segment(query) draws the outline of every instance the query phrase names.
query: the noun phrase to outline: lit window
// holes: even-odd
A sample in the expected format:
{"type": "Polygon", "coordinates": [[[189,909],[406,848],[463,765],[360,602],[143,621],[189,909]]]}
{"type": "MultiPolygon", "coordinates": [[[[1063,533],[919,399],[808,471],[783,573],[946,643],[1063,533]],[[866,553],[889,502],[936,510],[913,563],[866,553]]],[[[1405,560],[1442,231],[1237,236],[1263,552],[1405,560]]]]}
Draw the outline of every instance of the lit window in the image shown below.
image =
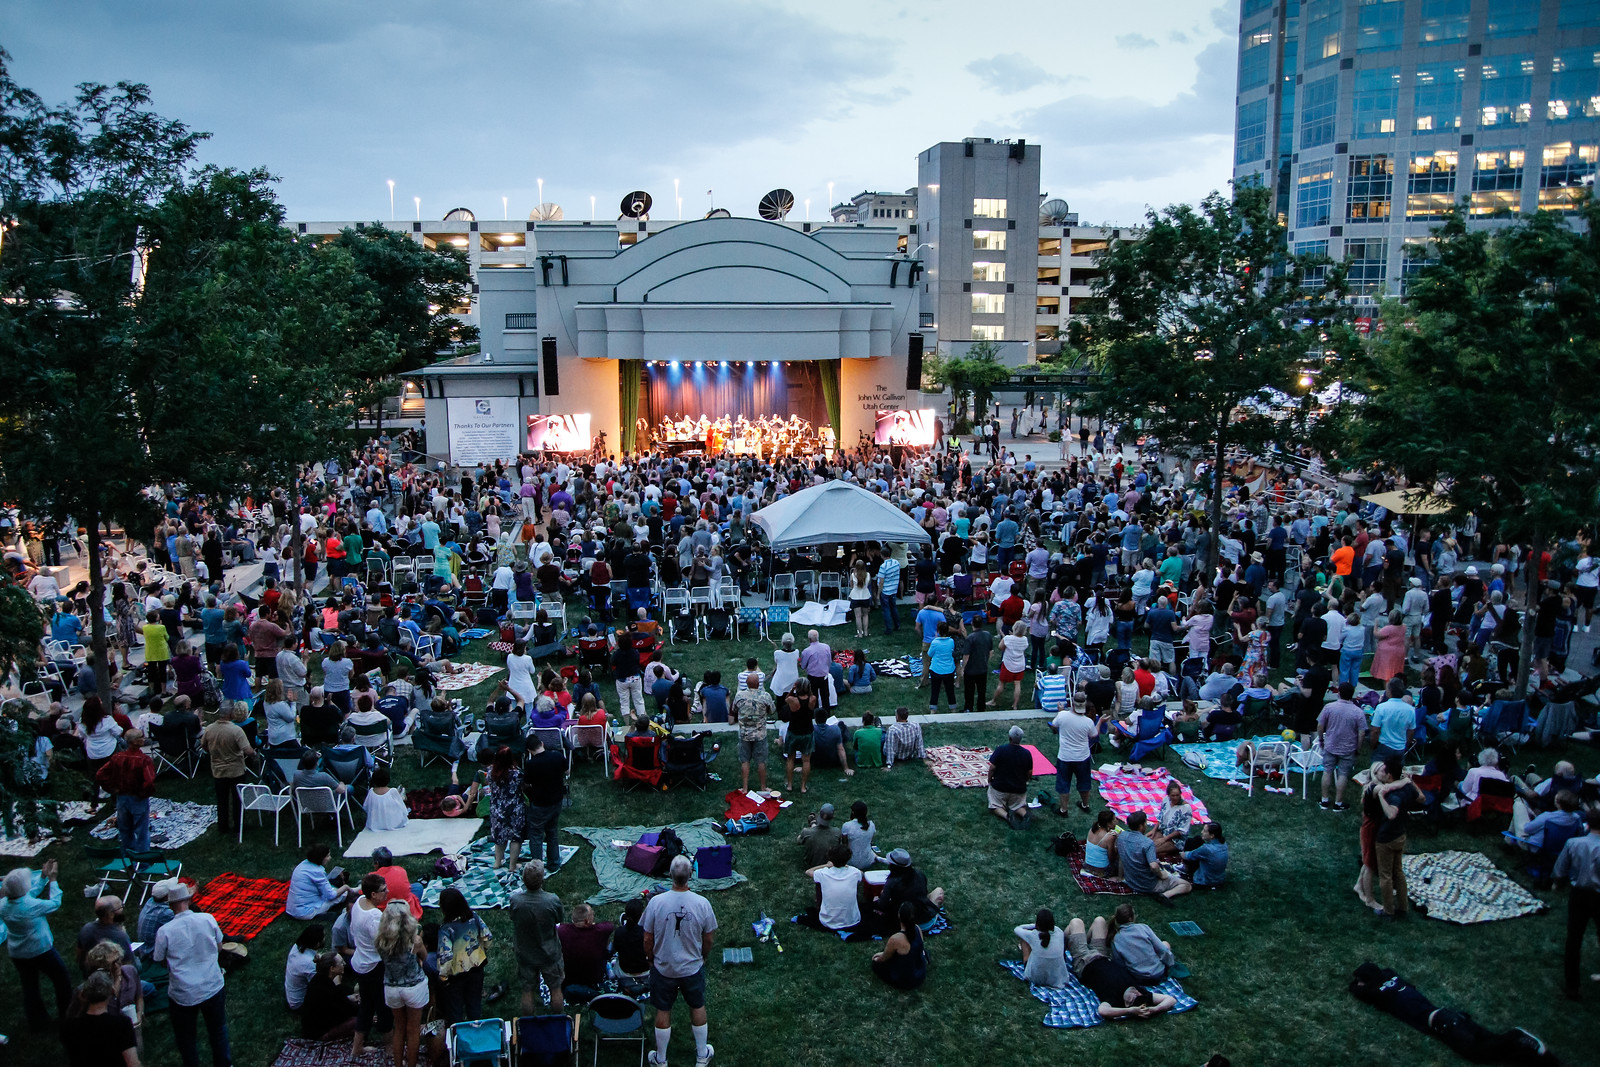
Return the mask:
{"type": "Polygon", "coordinates": [[[973,265],[972,280],[976,282],[1005,282],[1006,263],[1002,262],[975,261],[973,265]]]}
{"type": "Polygon", "coordinates": [[[1399,68],[1384,68],[1357,72],[1353,102],[1353,135],[1358,137],[1394,134],[1396,128],[1400,75],[1399,68]]]}
{"type": "Polygon", "coordinates": [[[978,251],[1003,251],[1006,247],[1007,230],[973,230],[973,250],[978,251]]]}
{"type": "Polygon", "coordinates": [[[1328,225],[1330,221],[1332,198],[1333,174],[1331,161],[1308,164],[1301,171],[1297,182],[1295,228],[1302,228],[1328,225]]]}
{"type": "Polygon", "coordinates": [[[1450,150],[1413,153],[1408,180],[1407,217],[1411,219],[1431,220],[1445,217],[1454,205],[1458,159],[1457,152],[1450,150]]]}
{"type": "Polygon", "coordinates": [[[1593,144],[1576,144],[1565,142],[1544,147],[1540,179],[1539,206],[1541,210],[1569,213],[1574,211],[1584,191],[1586,178],[1591,181],[1596,173],[1596,164],[1600,146],[1593,144]]]}
{"type": "Polygon", "coordinates": [[[1551,123],[1563,123],[1600,118],[1600,51],[1593,48],[1584,48],[1555,53],[1552,62],[1552,72],[1546,120],[1551,123]]]}
{"type": "Polygon", "coordinates": [[[1264,99],[1241,105],[1237,113],[1236,144],[1236,164],[1241,164],[1265,158],[1266,150],[1266,132],[1268,112],[1268,101],[1264,99]]]}
{"type": "Polygon", "coordinates": [[[1390,217],[1393,180],[1394,160],[1386,155],[1352,156],[1349,161],[1349,178],[1347,188],[1347,222],[1368,222],[1386,220],[1390,217]]]}
{"type": "Polygon", "coordinates": [[[1503,211],[1517,212],[1520,208],[1525,153],[1519,149],[1487,149],[1476,153],[1471,200],[1471,214],[1485,215],[1503,211]]]}
{"type": "Polygon", "coordinates": [[[1418,66],[1414,90],[1414,130],[1419,131],[1436,131],[1457,129],[1461,126],[1462,86],[1465,76],[1465,66],[1445,62],[1444,64],[1418,66]]]}
{"type": "Polygon", "coordinates": [[[1241,42],[1238,75],[1238,92],[1244,92],[1267,84],[1269,61],[1273,35],[1271,29],[1265,29],[1245,34],[1241,42]]]}
{"type": "Polygon", "coordinates": [[[1338,89],[1338,77],[1334,76],[1306,85],[1302,103],[1299,149],[1303,150],[1334,142],[1338,89]]]}
{"type": "Polygon", "coordinates": [[[978,198],[973,200],[973,216],[979,218],[1006,218],[1007,203],[1006,199],[996,199],[978,198]]]}
{"type": "Polygon", "coordinates": [[[993,293],[971,293],[971,314],[1004,314],[1006,299],[1005,294],[993,293]]]}
{"type": "Polygon", "coordinates": [[[1535,64],[1531,55],[1501,56],[1483,64],[1479,100],[1481,125],[1488,126],[1522,124],[1530,122],[1532,110],[1531,101],[1532,78],[1535,64]]]}
{"type": "Polygon", "coordinates": [[[1357,52],[1368,52],[1394,50],[1400,48],[1404,21],[1404,5],[1402,0],[1362,0],[1358,13],[1357,52]]]}
{"type": "Polygon", "coordinates": [[[1341,49],[1341,33],[1343,17],[1343,4],[1338,0],[1308,0],[1303,6],[1304,13],[1302,19],[1306,29],[1302,39],[1307,42],[1308,66],[1337,57],[1341,49]]]}
{"type": "MultiPolygon", "coordinates": [[[[1312,262],[1305,265],[1302,286],[1310,290],[1320,290],[1325,284],[1326,262],[1312,262]]],[[[1294,247],[1295,255],[1315,260],[1326,260],[1329,244],[1328,240],[1297,242],[1294,247]]]]}
{"type": "Polygon", "coordinates": [[[972,324],[971,329],[971,339],[975,341],[1004,341],[1004,327],[1000,325],[992,325],[972,324]]]}
{"type": "Polygon", "coordinates": [[[1345,259],[1347,267],[1347,279],[1351,293],[1368,296],[1381,295],[1385,285],[1388,256],[1388,238],[1345,240],[1345,259]]]}
{"type": "Polygon", "coordinates": [[[1420,40],[1425,44],[1437,44],[1464,39],[1467,34],[1472,0],[1422,0],[1420,40]]]}

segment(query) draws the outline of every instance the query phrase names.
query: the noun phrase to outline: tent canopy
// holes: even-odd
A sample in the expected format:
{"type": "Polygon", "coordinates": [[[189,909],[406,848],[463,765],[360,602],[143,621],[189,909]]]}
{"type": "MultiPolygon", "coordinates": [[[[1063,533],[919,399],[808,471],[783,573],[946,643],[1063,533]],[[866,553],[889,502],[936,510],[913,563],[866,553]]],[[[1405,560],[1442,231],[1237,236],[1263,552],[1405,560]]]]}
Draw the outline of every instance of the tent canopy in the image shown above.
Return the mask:
{"type": "Polygon", "coordinates": [[[930,543],[930,535],[897,507],[878,495],[850,482],[834,480],[798,492],[754,513],[750,520],[761,529],[772,549],[779,550],[829,543],[864,541],[930,543]]]}
{"type": "Polygon", "coordinates": [[[1427,516],[1447,513],[1452,509],[1449,502],[1420,489],[1407,489],[1369,495],[1362,497],[1368,502],[1383,508],[1394,514],[1427,516]]]}

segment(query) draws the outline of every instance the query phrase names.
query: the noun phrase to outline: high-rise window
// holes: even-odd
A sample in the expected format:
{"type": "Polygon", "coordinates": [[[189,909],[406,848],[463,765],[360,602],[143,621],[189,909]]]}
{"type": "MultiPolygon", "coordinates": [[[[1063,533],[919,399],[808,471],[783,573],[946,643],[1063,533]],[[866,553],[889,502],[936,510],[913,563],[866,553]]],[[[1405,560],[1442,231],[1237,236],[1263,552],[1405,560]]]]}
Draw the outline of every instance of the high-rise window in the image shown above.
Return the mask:
{"type": "Polygon", "coordinates": [[[1432,64],[1417,67],[1414,91],[1414,130],[1419,131],[1453,130],[1461,127],[1462,87],[1465,75],[1465,67],[1454,63],[1432,64]]]}
{"type": "Polygon", "coordinates": [[[1007,230],[973,230],[973,250],[978,251],[1003,251],[1006,247],[1007,230]]]}
{"type": "Polygon", "coordinates": [[[1539,209],[1560,212],[1573,212],[1583,192],[1586,177],[1591,180],[1596,173],[1597,157],[1600,147],[1595,144],[1576,144],[1565,142],[1544,147],[1540,180],[1539,209]]]}
{"type": "Polygon", "coordinates": [[[1385,284],[1388,256],[1388,238],[1359,238],[1345,240],[1345,259],[1347,266],[1347,278],[1350,290],[1354,294],[1373,296],[1382,294],[1385,284]]]}
{"type": "Polygon", "coordinates": [[[1272,6],[1273,0],[1244,0],[1243,4],[1242,15],[1244,18],[1248,18],[1262,11],[1266,10],[1272,6]]]}
{"type": "MultiPolygon", "coordinates": [[[[1325,240],[1296,242],[1294,246],[1294,251],[1297,256],[1326,260],[1328,252],[1329,242],[1325,240]]],[[[1309,290],[1319,290],[1325,285],[1326,262],[1314,262],[1306,265],[1302,285],[1309,290]]]]}
{"type": "Polygon", "coordinates": [[[1237,112],[1236,143],[1236,164],[1242,164],[1264,158],[1266,149],[1266,131],[1268,116],[1268,101],[1265,99],[1240,105],[1237,112]]]}
{"type": "Polygon", "coordinates": [[[977,198],[973,202],[973,216],[980,218],[1006,218],[1007,201],[1003,199],[977,198]]]}
{"type": "Polygon", "coordinates": [[[972,281],[977,282],[1004,282],[1006,278],[1006,264],[1002,262],[975,261],[972,266],[972,281]]]}
{"type": "Polygon", "coordinates": [[[1510,55],[1493,58],[1483,64],[1479,98],[1480,122],[1483,126],[1509,125],[1527,123],[1531,118],[1532,78],[1535,63],[1532,55],[1510,55]]]}
{"type": "Polygon", "coordinates": [[[1429,220],[1444,218],[1454,205],[1458,159],[1456,150],[1437,150],[1430,152],[1417,152],[1412,155],[1408,180],[1407,217],[1414,220],[1429,220]]]}
{"type": "Polygon", "coordinates": [[[1476,153],[1471,200],[1471,214],[1485,215],[1504,210],[1515,212],[1520,209],[1525,152],[1521,149],[1496,148],[1481,150],[1476,153]]]}
{"type": "Polygon", "coordinates": [[[1330,221],[1332,198],[1333,172],[1331,159],[1303,165],[1297,181],[1295,227],[1302,228],[1328,225],[1330,221]]]}
{"type": "Polygon", "coordinates": [[[1408,294],[1415,277],[1425,266],[1437,261],[1437,246],[1431,237],[1419,237],[1405,237],[1403,244],[1400,285],[1402,297],[1408,294]]]}
{"type": "Polygon", "coordinates": [[[1306,0],[1303,9],[1304,40],[1306,44],[1308,68],[1335,58],[1340,54],[1343,5],[1339,0],[1306,0]]]}
{"type": "Polygon", "coordinates": [[[1423,44],[1440,44],[1464,39],[1467,34],[1472,0],[1421,0],[1421,28],[1420,39],[1423,44]]]}
{"type": "Polygon", "coordinates": [[[1350,156],[1347,190],[1347,222],[1366,222],[1386,220],[1390,218],[1394,168],[1394,159],[1387,155],[1350,156]]]}
{"type": "Polygon", "coordinates": [[[1263,86],[1267,83],[1273,33],[1269,27],[1243,35],[1241,43],[1238,73],[1238,91],[1243,92],[1263,86]]]}
{"type": "Polygon", "coordinates": [[[1402,0],[1362,0],[1358,12],[1357,41],[1357,51],[1363,53],[1398,49],[1401,45],[1404,19],[1404,5],[1402,0]]]}
{"type": "Polygon", "coordinates": [[[971,310],[973,314],[1005,314],[1006,298],[1004,294],[994,293],[971,293],[971,310]]]}
{"type": "Polygon", "coordinates": [[[1552,124],[1600,118],[1600,51],[1592,47],[1556,52],[1552,62],[1552,73],[1546,119],[1552,124]]]}
{"type": "Polygon", "coordinates": [[[990,325],[974,324],[970,327],[971,333],[971,339],[975,341],[1004,341],[1004,327],[1000,325],[990,325]]]}
{"type": "Polygon", "coordinates": [[[1284,40],[1282,52],[1282,66],[1279,78],[1279,112],[1278,151],[1281,158],[1288,158],[1295,150],[1294,132],[1296,93],[1296,79],[1298,75],[1298,38],[1288,37],[1284,40]]]}
{"type": "Polygon", "coordinates": [[[1540,0],[1488,0],[1486,30],[1486,36],[1490,38],[1517,36],[1537,32],[1541,4],[1540,0]]]}
{"type": "Polygon", "coordinates": [[[1301,122],[1298,148],[1302,151],[1333,142],[1335,137],[1335,124],[1337,108],[1338,79],[1337,75],[1304,85],[1301,106],[1301,122]]]}
{"type": "Polygon", "coordinates": [[[1559,28],[1584,28],[1600,26],[1600,0],[1561,0],[1557,24],[1559,28]]]}
{"type": "Polygon", "coordinates": [[[1396,131],[1400,74],[1398,67],[1357,71],[1353,101],[1353,137],[1389,135],[1396,131]]]}

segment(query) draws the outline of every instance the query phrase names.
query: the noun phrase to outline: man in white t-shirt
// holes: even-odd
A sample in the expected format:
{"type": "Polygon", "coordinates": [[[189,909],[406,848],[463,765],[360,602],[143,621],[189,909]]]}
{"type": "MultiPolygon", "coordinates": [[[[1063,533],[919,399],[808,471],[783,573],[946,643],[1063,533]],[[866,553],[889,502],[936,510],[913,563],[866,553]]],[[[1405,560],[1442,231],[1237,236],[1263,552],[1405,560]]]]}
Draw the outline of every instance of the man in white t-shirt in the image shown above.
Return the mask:
{"type": "Polygon", "coordinates": [[[1058,734],[1057,779],[1058,804],[1057,813],[1064,816],[1068,814],[1067,798],[1075,778],[1079,795],[1078,808],[1086,813],[1090,810],[1088,800],[1091,784],[1091,746],[1100,729],[1100,721],[1087,715],[1087,702],[1082,696],[1076,696],[1049,723],[1050,729],[1058,734]]]}
{"type": "Polygon", "coordinates": [[[680,992],[689,1007],[697,1057],[695,1067],[707,1067],[715,1052],[707,1040],[708,1024],[705,1003],[705,959],[711,950],[718,921],[707,899],[687,888],[694,868],[687,856],[673,858],[670,868],[671,890],[651,897],[642,919],[645,956],[651,959],[650,1000],[656,1010],[654,1034],[656,1050],[649,1055],[651,1064],[664,1067],[671,1035],[671,1011],[680,992]]]}
{"type": "Polygon", "coordinates": [[[223,973],[218,962],[218,952],[223,940],[219,925],[212,915],[191,910],[191,892],[185,884],[175,882],[168,891],[168,902],[175,914],[154,937],[153,958],[169,967],[169,1014],[183,1067],[198,1067],[197,1020],[204,1016],[214,1064],[229,1063],[230,1055],[223,973]]]}
{"type": "Polygon", "coordinates": [[[819,924],[828,930],[839,931],[851,930],[861,922],[859,895],[864,876],[862,871],[850,864],[852,852],[848,842],[840,840],[833,845],[828,854],[829,864],[808,869],[807,874],[821,889],[821,900],[817,915],[819,924]]]}

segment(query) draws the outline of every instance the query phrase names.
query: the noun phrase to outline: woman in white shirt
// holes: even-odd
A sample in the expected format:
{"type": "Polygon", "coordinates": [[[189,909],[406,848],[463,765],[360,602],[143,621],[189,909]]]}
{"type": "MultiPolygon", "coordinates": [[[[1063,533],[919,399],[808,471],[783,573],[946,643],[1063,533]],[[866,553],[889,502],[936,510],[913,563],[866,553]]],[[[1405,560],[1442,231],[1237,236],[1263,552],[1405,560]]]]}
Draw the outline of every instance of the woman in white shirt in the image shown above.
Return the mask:
{"type": "Polygon", "coordinates": [[[361,994],[351,1059],[358,1062],[364,1049],[365,1035],[372,1029],[378,1006],[384,1003],[384,967],[376,946],[376,940],[388,894],[388,887],[381,875],[370,873],[363,877],[361,884],[362,894],[350,908],[348,926],[350,942],[354,949],[349,964],[361,994]]]}
{"type": "Polygon", "coordinates": [[[344,641],[335,641],[322,663],[322,668],[324,676],[322,688],[327,699],[347,714],[351,709],[350,698],[350,679],[354,669],[354,663],[346,655],[346,647],[344,641]]]}
{"type": "Polygon", "coordinates": [[[876,830],[875,823],[869,819],[867,805],[861,801],[854,801],[851,807],[851,817],[840,829],[841,839],[850,846],[851,853],[849,865],[863,871],[872,866],[879,859],[873,846],[876,830]]]}
{"type": "Polygon", "coordinates": [[[1007,683],[1013,684],[1013,711],[1020,707],[1022,681],[1026,668],[1026,658],[1029,647],[1028,624],[1020,620],[1013,627],[1011,632],[1000,638],[1001,658],[1000,679],[996,686],[991,702],[997,709],[1001,692],[1007,683]]]}
{"type": "Polygon", "coordinates": [[[322,925],[314,923],[305,927],[290,948],[286,963],[284,989],[288,1008],[297,1011],[303,1006],[307,987],[316,970],[316,958],[325,941],[325,930],[322,925]]]}
{"type": "Polygon", "coordinates": [[[781,646],[774,651],[774,669],[770,682],[771,691],[780,696],[786,693],[799,678],[798,665],[799,653],[795,647],[795,639],[793,633],[787,632],[782,635],[781,646]]]}
{"type": "Polygon", "coordinates": [[[297,737],[297,720],[295,706],[287,700],[283,683],[279,678],[269,679],[263,694],[262,701],[267,723],[267,740],[269,746],[283,745],[295,741],[297,737]]]}
{"type": "Polygon", "coordinates": [[[363,804],[366,817],[365,827],[370,830],[379,831],[404,829],[408,823],[408,814],[403,792],[390,786],[390,770],[386,767],[378,767],[371,775],[371,786],[363,804]]]}
{"type": "Polygon", "coordinates": [[[526,644],[522,641],[517,641],[513,646],[512,652],[507,655],[505,662],[508,674],[506,685],[507,689],[516,696],[520,703],[531,707],[538,694],[533,675],[535,667],[532,657],[526,654],[526,644]]]}
{"type": "Polygon", "coordinates": [[[79,712],[79,724],[74,732],[83,742],[88,763],[89,797],[92,803],[98,803],[99,789],[95,782],[99,769],[115,754],[122,731],[113,716],[104,710],[104,706],[97,696],[88,696],[79,712]]]}
{"type": "Polygon", "coordinates": [[[1053,912],[1046,908],[1040,908],[1033,924],[1020,925],[1013,929],[1020,943],[1024,964],[1023,979],[1033,985],[1055,988],[1066,987],[1068,968],[1064,934],[1056,928],[1053,912]]]}

